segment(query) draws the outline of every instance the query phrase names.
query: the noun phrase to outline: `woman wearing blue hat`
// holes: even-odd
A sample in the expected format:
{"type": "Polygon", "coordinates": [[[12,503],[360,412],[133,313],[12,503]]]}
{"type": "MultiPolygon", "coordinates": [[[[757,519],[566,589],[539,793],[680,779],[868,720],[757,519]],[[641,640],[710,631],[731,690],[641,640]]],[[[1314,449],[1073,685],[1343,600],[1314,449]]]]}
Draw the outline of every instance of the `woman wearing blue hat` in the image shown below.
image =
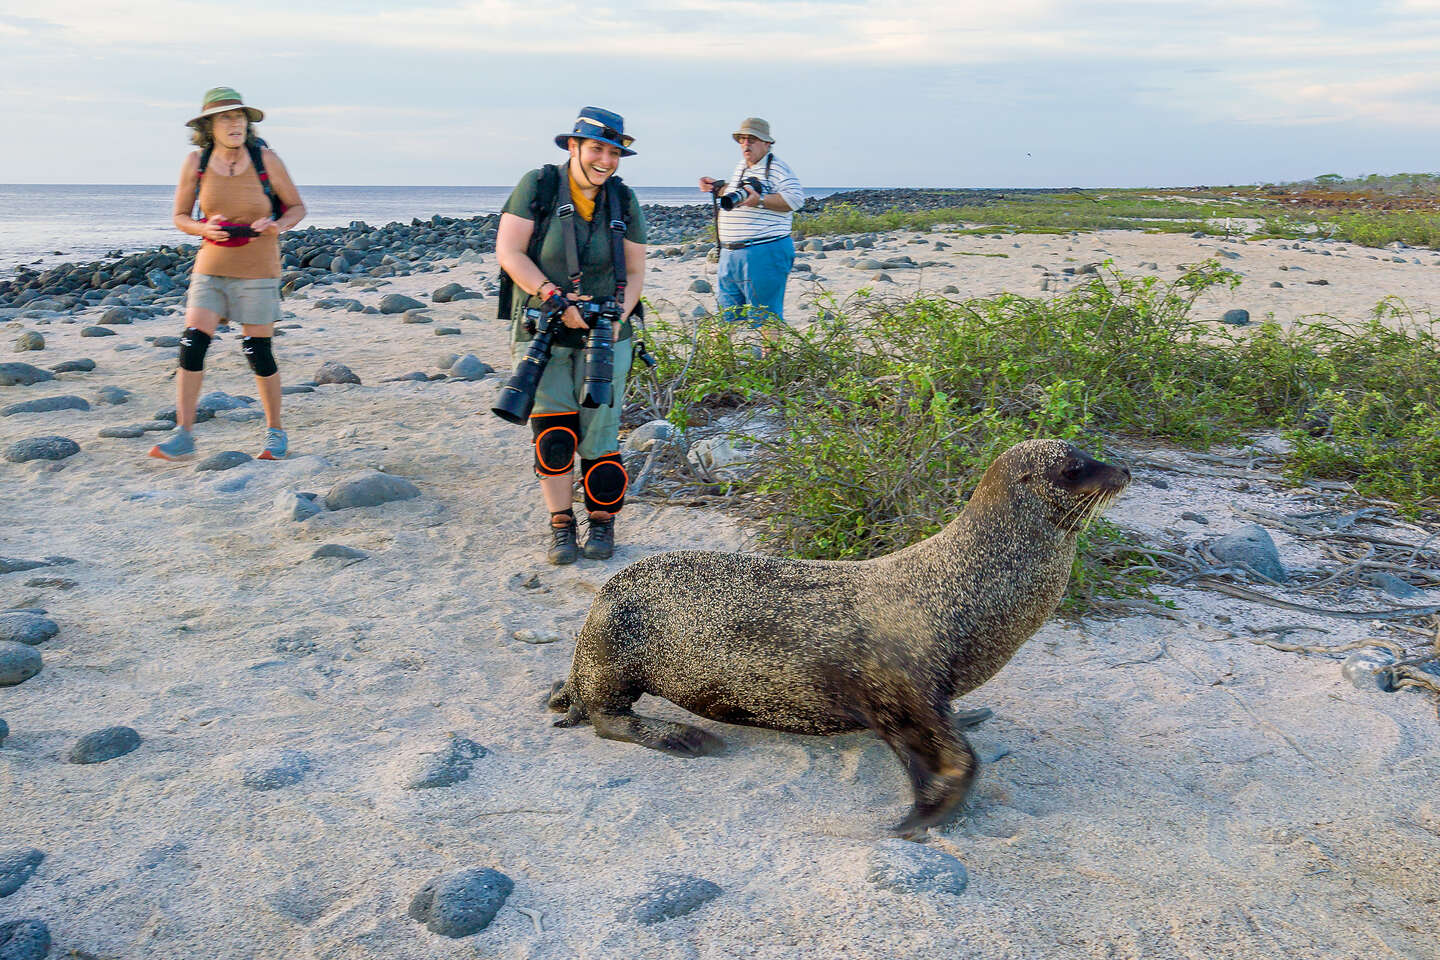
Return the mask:
{"type": "Polygon", "coordinates": [[[634,155],[621,115],[588,105],[581,109],[569,132],[556,136],[555,144],[568,153],[568,163],[531,170],[522,178],[503,207],[496,244],[498,262],[514,287],[508,318],[512,324],[512,356],[519,369],[539,325],[549,324],[554,339],[528,415],[535,443],[535,468],[550,522],[546,537],[550,563],[573,563],[581,552],[573,507],[574,461],[579,454],[581,487],[588,514],[588,534],[582,550],[587,559],[608,559],[614,551],[614,518],[623,505],[628,478],[619,454],[618,429],[632,353],[631,317],[639,303],[644,276],[646,224],[635,194],[616,177],[621,158],[634,155]],[[593,381],[587,385],[586,341],[606,307],[612,320],[613,360],[608,401],[598,403],[593,381]]]}

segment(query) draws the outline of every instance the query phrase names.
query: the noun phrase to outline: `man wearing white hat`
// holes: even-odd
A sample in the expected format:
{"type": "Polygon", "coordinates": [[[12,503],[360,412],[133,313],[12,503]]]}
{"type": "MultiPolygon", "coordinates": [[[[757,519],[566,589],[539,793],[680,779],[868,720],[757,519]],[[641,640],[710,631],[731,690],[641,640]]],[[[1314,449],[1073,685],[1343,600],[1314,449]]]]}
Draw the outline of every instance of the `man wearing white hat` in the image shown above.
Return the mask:
{"type": "Polygon", "coordinates": [[[747,117],[731,136],[740,144],[742,156],[731,177],[722,183],[706,176],[699,179],[700,190],[712,194],[719,186],[721,198],[733,197],[733,205],[717,214],[720,251],[717,297],[723,319],[733,321],[746,320],[754,327],[771,326],[761,331],[770,340],[779,337],[773,324],[783,321],[785,287],[796,254],[791,232],[794,211],[804,203],[803,190],[791,167],[773,153],[774,140],[767,120],[747,117]]]}

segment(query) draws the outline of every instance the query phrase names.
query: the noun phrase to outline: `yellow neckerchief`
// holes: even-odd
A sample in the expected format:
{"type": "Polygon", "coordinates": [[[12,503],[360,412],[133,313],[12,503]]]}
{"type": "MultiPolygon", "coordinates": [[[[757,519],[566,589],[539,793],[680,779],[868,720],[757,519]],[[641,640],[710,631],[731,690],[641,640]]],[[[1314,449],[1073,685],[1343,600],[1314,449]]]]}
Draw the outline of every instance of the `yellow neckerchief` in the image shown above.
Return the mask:
{"type": "Polygon", "coordinates": [[[582,193],[580,188],[573,176],[573,171],[569,171],[569,189],[571,200],[578,214],[587,222],[592,221],[597,199],[587,197],[582,193]]]}

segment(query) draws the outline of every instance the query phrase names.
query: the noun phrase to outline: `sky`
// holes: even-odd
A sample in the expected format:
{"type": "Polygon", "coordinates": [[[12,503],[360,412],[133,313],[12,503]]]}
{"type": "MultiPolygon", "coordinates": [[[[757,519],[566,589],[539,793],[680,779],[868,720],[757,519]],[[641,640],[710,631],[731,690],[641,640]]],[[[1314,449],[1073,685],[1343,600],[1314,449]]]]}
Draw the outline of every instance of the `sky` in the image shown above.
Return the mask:
{"type": "Polygon", "coordinates": [[[0,0],[0,115],[5,118],[0,183],[174,183],[188,148],[184,121],[196,113],[207,87],[231,85],[268,114],[260,130],[301,184],[503,185],[560,154],[551,142],[587,103],[622,112],[639,155],[623,162],[620,174],[636,185],[686,185],[703,175],[725,176],[739,154],[729,135],[747,115],[771,121],[776,151],[808,186],[1168,186],[1289,181],[1331,172],[1351,174],[1440,171],[1440,0],[1003,0],[635,0],[491,0],[405,3],[388,0],[0,0]]]}

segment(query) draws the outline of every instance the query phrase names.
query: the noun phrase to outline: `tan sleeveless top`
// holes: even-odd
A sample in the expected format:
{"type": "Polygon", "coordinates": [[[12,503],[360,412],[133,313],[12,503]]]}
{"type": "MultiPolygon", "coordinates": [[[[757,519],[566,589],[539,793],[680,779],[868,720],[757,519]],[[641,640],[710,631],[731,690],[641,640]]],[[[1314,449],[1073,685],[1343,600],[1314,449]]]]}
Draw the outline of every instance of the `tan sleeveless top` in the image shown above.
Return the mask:
{"type": "MultiPolygon", "coordinates": [[[[273,213],[254,167],[248,167],[233,176],[226,176],[211,168],[201,178],[200,207],[207,219],[250,224],[273,213]]],[[[193,267],[193,273],[225,277],[254,279],[281,277],[281,265],[278,235],[268,235],[253,239],[241,246],[225,247],[203,240],[193,267]]]]}

